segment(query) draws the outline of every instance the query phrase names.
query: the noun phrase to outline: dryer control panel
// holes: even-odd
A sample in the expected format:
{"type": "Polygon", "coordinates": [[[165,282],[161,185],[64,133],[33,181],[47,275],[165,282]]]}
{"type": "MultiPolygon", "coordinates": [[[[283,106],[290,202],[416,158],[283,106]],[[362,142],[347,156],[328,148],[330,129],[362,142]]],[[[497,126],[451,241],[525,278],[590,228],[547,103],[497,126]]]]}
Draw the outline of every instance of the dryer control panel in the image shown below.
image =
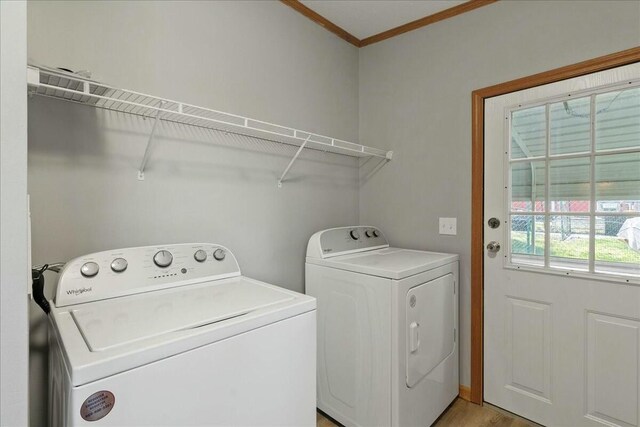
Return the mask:
{"type": "Polygon", "coordinates": [[[208,243],[192,243],[119,249],[94,253],[77,258],[66,264],[59,278],[55,301],[57,307],[117,297],[167,288],[187,285],[237,276],[241,274],[235,256],[226,248],[220,245],[208,243]]]}
{"type": "Polygon", "coordinates": [[[307,257],[318,258],[328,258],[334,256],[388,247],[389,245],[384,235],[378,228],[370,226],[354,226],[352,227],[343,227],[330,229],[318,232],[311,237],[307,249],[307,257]]]}

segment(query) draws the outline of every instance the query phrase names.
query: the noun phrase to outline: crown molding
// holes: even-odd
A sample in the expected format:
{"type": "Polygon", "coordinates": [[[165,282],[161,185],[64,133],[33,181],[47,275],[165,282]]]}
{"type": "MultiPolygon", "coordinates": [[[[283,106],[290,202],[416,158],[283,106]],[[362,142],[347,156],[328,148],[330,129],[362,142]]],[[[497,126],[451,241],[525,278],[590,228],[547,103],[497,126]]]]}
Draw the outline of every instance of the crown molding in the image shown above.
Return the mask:
{"type": "Polygon", "coordinates": [[[467,2],[441,11],[436,13],[405,24],[360,40],[360,47],[366,46],[415,30],[440,21],[451,18],[487,5],[497,2],[499,0],[471,0],[467,2]]]}
{"type": "Polygon", "coordinates": [[[436,13],[368,37],[361,40],[322,16],[305,5],[298,0],[282,0],[280,1],[329,31],[358,48],[370,45],[423,27],[476,9],[494,3],[499,0],[471,0],[464,3],[441,11],[436,13]]]}
{"type": "Polygon", "coordinates": [[[346,31],[303,4],[298,0],[281,0],[281,2],[297,11],[298,12],[339,37],[357,47],[360,47],[360,40],[356,37],[346,31]]]}

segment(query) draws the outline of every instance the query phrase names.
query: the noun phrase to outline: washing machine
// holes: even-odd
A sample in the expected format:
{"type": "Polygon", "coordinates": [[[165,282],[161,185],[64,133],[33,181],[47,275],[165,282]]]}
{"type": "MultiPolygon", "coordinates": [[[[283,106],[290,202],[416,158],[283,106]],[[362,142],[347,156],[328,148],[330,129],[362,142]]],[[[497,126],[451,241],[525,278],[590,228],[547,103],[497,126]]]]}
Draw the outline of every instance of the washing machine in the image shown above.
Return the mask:
{"type": "Polygon", "coordinates": [[[197,243],[119,249],[85,255],[67,263],[61,274],[49,317],[50,370],[49,385],[49,418],[51,426],[282,426],[316,426],[316,373],[316,303],[314,298],[243,276],[233,252],[217,244],[197,243]]]}
{"type": "Polygon", "coordinates": [[[456,397],[459,390],[458,367],[458,281],[459,259],[457,255],[405,249],[390,247],[383,233],[375,227],[357,226],[328,229],[314,234],[309,240],[306,257],[306,293],[317,298],[317,386],[317,407],[345,426],[384,426],[411,427],[431,425],[456,397]]]}

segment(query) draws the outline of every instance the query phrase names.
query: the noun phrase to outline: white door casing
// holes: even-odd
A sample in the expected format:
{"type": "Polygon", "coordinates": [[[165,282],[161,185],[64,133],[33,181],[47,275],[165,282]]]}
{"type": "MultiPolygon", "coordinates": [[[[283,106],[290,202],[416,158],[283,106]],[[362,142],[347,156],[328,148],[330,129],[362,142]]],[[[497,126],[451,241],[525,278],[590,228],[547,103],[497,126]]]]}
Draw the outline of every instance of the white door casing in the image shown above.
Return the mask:
{"type": "Polygon", "coordinates": [[[509,194],[509,110],[519,105],[545,101],[564,94],[576,95],[586,90],[601,87],[615,87],[621,83],[637,84],[640,79],[640,63],[627,66],[517,92],[485,100],[485,163],[484,234],[485,246],[492,241],[500,242],[501,250],[494,254],[484,249],[484,399],[490,403],[542,424],[561,426],[594,426],[599,425],[640,426],[640,284],[637,277],[610,279],[569,270],[545,271],[509,264],[510,229],[508,200],[509,194]],[[493,217],[500,219],[501,225],[494,229],[487,226],[487,220],[493,217]]]}

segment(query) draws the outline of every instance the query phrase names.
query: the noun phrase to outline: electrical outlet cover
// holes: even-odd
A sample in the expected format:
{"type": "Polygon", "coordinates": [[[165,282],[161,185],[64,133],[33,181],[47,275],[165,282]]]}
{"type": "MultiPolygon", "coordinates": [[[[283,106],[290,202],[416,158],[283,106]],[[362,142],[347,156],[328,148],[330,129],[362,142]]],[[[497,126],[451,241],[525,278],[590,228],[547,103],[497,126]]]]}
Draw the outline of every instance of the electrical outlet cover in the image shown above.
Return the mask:
{"type": "Polygon", "coordinates": [[[446,235],[457,235],[457,218],[445,218],[441,217],[439,220],[439,234],[446,235]]]}

